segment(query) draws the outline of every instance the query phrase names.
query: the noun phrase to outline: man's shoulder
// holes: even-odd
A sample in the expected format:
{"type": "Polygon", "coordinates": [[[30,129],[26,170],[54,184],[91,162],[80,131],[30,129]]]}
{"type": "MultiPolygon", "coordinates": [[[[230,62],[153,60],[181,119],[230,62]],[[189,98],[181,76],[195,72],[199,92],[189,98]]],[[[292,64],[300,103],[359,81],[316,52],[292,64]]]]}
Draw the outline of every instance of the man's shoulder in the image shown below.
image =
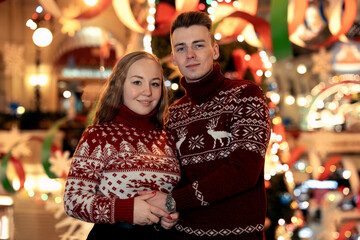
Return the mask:
{"type": "Polygon", "coordinates": [[[185,96],[187,95],[182,96],[180,99],[179,99],[175,101],[175,102],[171,104],[169,109],[171,110],[171,109],[175,108],[180,105],[184,104],[189,103],[189,99],[185,96]]]}

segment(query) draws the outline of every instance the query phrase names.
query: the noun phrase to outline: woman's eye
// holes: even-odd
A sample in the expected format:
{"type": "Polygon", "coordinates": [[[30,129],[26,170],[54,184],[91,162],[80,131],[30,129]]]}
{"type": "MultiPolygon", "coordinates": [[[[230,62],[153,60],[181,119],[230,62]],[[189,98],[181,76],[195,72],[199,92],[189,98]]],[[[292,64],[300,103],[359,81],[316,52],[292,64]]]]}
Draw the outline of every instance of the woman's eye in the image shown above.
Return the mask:
{"type": "Polygon", "coordinates": [[[159,85],[161,84],[157,82],[153,82],[152,85],[152,86],[157,87],[161,86],[159,85]]]}
{"type": "Polygon", "coordinates": [[[133,81],[133,84],[136,85],[140,85],[141,83],[141,81],[133,81]]]}

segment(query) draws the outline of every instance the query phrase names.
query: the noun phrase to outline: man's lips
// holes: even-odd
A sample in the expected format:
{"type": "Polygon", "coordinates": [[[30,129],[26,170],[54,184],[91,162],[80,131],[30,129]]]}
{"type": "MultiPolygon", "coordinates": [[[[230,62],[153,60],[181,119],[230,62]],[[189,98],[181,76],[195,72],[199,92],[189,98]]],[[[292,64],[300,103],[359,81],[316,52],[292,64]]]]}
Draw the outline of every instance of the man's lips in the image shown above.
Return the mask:
{"type": "Polygon", "coordinates": [[[200,65],[199,63],[192,63],[194,64],[190,64],[186,65],[186,68],[194,68],[200,65]]]}

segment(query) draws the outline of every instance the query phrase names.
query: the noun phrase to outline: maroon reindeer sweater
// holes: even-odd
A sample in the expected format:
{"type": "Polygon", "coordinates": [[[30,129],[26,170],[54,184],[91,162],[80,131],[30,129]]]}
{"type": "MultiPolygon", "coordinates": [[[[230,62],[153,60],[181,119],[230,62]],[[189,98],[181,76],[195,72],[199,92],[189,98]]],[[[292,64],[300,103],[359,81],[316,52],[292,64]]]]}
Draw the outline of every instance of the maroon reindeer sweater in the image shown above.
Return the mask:
{"type": "Polygon", "coordinates": [[[220,65],[216,63],[213,70],[206,78],[194,83],[187,83],[183,77],[180,84],[185,88],[186,95],[170,107],[168,127],[175,138],[177,151],[180,157],[182,168],[182,178],[179,185],[173,192],[173,196],[177,204],[177,209],[180,213],[180,219],[176,227],[178,239],[191,239],[197,237],[208,237],[212,239],[224,238],[229,239],[262,239],[266,209],[266,203],[264,183],[264,159],[271,131],[269,113],[266,102],[261,89],[250,81],[226,79],[220,72],[220,65]]]}
{"type": "Polygon", "coordinates": [[[78,145],[73,157],[71,168],[68,175],[64,195],[64,204],[66,213],[70,216],[84,221],[98,223],[114,223],[118,221],[125,221],[133,224],[134,198],[138,190],[157,190],[165,192],[170,192],[180,179],[180,166],[175,154],[173,139],[168,131],[155,127],[151,120],[156,111],[146,116],[138,115],[122,105],[119,113],[113,121],[88,127],[85,131],[78,145]]]}

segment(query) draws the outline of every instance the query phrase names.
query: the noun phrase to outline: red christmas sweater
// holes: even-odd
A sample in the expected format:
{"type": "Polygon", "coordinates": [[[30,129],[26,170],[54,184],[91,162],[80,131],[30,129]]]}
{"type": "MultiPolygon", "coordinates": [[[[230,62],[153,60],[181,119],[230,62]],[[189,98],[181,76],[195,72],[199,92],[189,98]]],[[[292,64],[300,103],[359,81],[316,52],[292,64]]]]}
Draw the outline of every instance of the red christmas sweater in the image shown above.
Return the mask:
{"type": "Polygon", "coordinates": [[[191,239],[197,237],[208,237],[212,239],[262,239],[266,209],[266,203],[264,183],[264,159],[271,131],[268,107],[261,89],[250,81],[226,79],[220,72],[220,65],[215,62],[213,70],[207,77],[198,82],[188,84],[183,77],[180,84],[185,88],[185,95],[170,107],[168,127],[175,138],[176,148],[180,157],[182,168],[182,179],[173,192],[173,196],[177,204],[177,209],[180,213],[180,219],[176,227],[178,239],[191,239]]]}
{"type": "Polygon", "coordinates": [[[64,195],[64,204],[66,213],[70,216],[84,221],[98,223],[114,223],[122,220],[133,224],[134,198],[138,190],[157,190],[169,193],[180,180],[180,166],[175,154],[175,148],[173,139],[167,130],[159,129],[152,123],[151,119],[156,112],[143,116],[136,114],[122,105],[119,113],[112,122],[90,126],[85,130],[74,154],[67,180],[64,195]]]}

